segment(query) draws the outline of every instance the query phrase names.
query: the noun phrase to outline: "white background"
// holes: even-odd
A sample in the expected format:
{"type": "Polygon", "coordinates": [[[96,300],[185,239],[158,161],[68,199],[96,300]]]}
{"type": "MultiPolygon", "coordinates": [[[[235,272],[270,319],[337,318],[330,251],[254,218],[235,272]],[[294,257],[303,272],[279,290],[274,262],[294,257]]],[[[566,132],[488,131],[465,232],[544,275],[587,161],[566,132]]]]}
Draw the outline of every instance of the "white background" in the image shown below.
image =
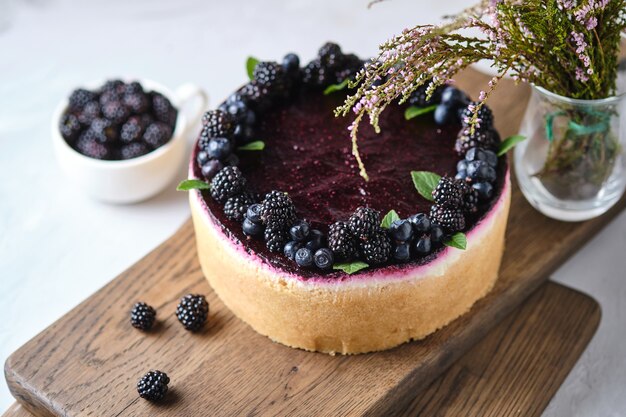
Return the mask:
{"type": "MultiPolygon", "coordinates": [[[[108,206],[90,200],[69,184],[54,161],[49,133],[50,117],[56,103],[79,84],[95,79],[124,75],[154,79],[172,88],[191,80],[208,90],[216,104],[245,80],[244,61],[248,55],[277,60],[287,51],[296,51],[307,61],[324,41],[337,40],[344,49],[367,57],[375,54],[377,44],[409,25],[438,21],[440,16],[464,8],[466,1],[438,1],[392,0],[367,9],[367,0],[217,1],[110,0],[105,2],[45,0],[0,0],[0,360],[4,361],[9,354],[176,231],[189,214],[185,196],[170,189],[148,202],[130,206],[108,206]]],[[[554,279],[593,295],[602,305],[603,318],[596,336],[545,412],[545,416],[626,416],[626,363],[623,352],[626,339],[626,287],[624,283],[626,230],[626,214],[610,225],[555,274],[554,279]]],[[[0,412],[13,401],[3,380],[0,384],[0,412]]]]}

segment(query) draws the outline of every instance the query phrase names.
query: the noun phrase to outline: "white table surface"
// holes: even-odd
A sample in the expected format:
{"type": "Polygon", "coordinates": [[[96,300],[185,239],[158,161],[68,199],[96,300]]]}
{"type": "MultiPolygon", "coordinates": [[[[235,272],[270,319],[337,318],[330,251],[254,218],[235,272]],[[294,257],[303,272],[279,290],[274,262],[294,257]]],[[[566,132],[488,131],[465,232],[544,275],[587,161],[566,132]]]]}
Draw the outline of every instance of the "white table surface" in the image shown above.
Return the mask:
{"type": "MultiPolygon", "coordinates": [[[[78,85],[89,80],[124,75],[154,79],[172,88],[190,80],[206,88],[216,104],[245,80],[244,61],[248,55],[277,60],[287,51],[296,51],[307,61],[324,41],[337,40],[345,50],[364,56],[375,55],[377,44],[409,25],[438,21],[441,15],[462,9],[466,1],[425,2],[394,0],[366,9],[367,0],[221,1],[165,1],[159,0],[119,1],[0,0],[0,360],[4,361],[8,355],[176,231],[189,215],[185,194],[174,192],[174,185],[160,195],[141,204],[126,206],[104,205],[88,199],[66,181],[54,160],[49,133],[50,116],[56,103],[78,85]]],[[[593,295],[602,305],[603,317],[597,334],[545,412],[545,416],[626,416],[626,362],[623,351],[626,339],[626,286],[625,282],[626,213],[613,222],[555,274],[553,279],[593,295]]],[[[0,384],[0,412],[14,402],[3,380],[0,384]]]]}

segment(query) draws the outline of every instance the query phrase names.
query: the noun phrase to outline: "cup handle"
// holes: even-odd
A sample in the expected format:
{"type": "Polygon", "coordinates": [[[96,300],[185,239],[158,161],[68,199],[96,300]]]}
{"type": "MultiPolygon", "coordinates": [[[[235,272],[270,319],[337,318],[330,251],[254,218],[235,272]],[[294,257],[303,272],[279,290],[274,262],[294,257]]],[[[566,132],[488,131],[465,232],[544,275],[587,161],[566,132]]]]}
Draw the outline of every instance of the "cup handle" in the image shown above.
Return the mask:
{"type": "Polygon", "coordinates": [[[191,83],[186,83],[181,85],[175,90],[175,94],[178,101],[178,105],[181,110],[193,101],[198,101],[198,102],[194,109],[185,108],[185,112],[187,119],[186,130],[195,125],[199,122],[209,103],[209,95],[200,87],[191,83]]]}

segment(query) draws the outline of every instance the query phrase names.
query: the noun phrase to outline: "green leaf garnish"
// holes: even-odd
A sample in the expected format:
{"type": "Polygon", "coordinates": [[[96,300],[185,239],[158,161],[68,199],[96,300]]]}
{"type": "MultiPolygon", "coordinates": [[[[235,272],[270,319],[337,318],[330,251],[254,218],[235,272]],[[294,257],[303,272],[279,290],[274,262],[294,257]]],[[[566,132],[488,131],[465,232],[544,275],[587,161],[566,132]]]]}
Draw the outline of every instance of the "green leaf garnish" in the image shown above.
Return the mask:
{"type": "Polygon", "coordinates": [[[381,227],[386,228],[388,229],[395,220],[399,220],[400,218],[396,211],[392,209],[385,215],[381,223],[381,227]]]}
{"type": "Polygon", "coordinates": [[[419,116],[427,113],[432,112],[437,108],[437,105],[430,105],[432,106],[423,107],[411,106],[406,109],[404,115],[405,119],[408,120],[412,119],[419,116]]]}
{"type": "Polygon", "coordinates": [[[323,93],[324,95],[328,95],[334,92],[339,91],[345,89],[348,85],[350,81],[349,79],[345,79],[345,80],[338,84],[334,84],[330,85],[325,89],[323,93]]]}
{"type": "Polygon", "coordinates": [[[457,248],[463,250],[465,250],[467,246],[467,241],[466,236],[463,232],[458,232],[450,236],[446,241],[442,242],[447,246],[457,248]]]}
{"type": "Polygon", "coordinates": [[[370,266],[366,263],[361,261],[354,261],[356,262],[344,263],[338,263],[333,265],[333,269],[336,270],[341,270],[346,273],[348,274],[352,274],[357,272],[362,269],[369,267],[370,266]]]}
{"type": "Polygon", "coordinates": [[[238,150],[245,151],[259,151],[264,149],[266,144],[262,141],[254,141],[247,144],[241,146],[237,148],[238,150]]]}
{"type": "Polygon", "coordinates": [[[183,180],[177,187],[178,192],[179,191],[188,191],[192,190],[197,189],[201,190],[210,189],[210,184],[200,180],[194,179],[186,179],[188,180],[183,180]]]}
{"type": "Polygon", "coordinates": [[[497,156],[501,156],[503,155],[511,149],[518,143],[523,141],[527,138],[526,137],[522,135],[514,135],[507,138],[503,141],[501,143],[498,150],[497,155],[497,156]]]}
{"type": "Polygon", "coordinates": [[[252,80],[254,79],[254,70],[259,61],[257,58],[251,56],[247,58],[246,63],[246,68],[249,79],[252,80]]]}
{"type": "Polygon", "coordinates": [[[411,176],[415,187],[420,195],[429,201],[433,201],[432,193],[441,178],[439,175],[431,172],[423,171],[411,171],[411,176]]]}

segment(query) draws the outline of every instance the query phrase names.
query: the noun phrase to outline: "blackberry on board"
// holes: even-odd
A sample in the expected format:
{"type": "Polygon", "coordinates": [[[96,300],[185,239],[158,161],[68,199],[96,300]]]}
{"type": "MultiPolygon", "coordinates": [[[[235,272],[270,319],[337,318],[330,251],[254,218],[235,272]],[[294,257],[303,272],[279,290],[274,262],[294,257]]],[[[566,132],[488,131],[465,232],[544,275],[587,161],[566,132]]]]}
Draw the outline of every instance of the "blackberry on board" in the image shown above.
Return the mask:
{"type": "Polygon", "coordinates": [[[170,380],[166,373],[156,370],[147,372],[138,382],[137,385],[137,390],[141,398],[151,401],[158,401],[163,399],[167,393],[170,380]]]}
{"type": "Polygon", "coordinates": [[[356,257],[358,253],[357,243],[354,236],[347,223],[342,221],[339,221],[332,224],[329,229],[328,238],[328,244],[331,251],[335,254],[338,259],[345,260],[350,260],[356,257]]]}
{"type": "Polygon", "coordinates": [[[198,331],[203,327],[207,319],[209,311],[209,305],[204,296],[196,294],[188,294],[181,298],[176,310],[176,315],[178,319],[185,328],[186,330],[193,331],[198,331]]]}
{"type": "Polygon", "coordinates": [[[391,251],[391,243],[390,239],[385,231],[379,228],[371,233],[367,241],[366,241],[361,244],[361,252],[365,262],[371,265],[377,265],[386,262],[389,258],[391,251]]]}
{"type": "Polygon", "coordinates": [[[460,182],[450,177],[444,176],[439,181],[432,193],[432,197],[437,204],[450,207],[458,207],[461,205],[463,198],[463,194],[460,182]]]}
{"type": "Polygon", "coordinates": [[[142,330],[147,331],[151,329],[155,321],[156,315],[156,310],[144,302],[136,302],[131,311],[130,321],[132,326],[138,329],[142,330]]]}
{"type": "Polygon", "coordinates": [[[465,228],[465,218],[462,211],[457,208],[451,208],[435,204],[431,207],[430,216],[432,222],[437,224],[450,233],[461,231],[465,228]]]}
{"type": "Polygon", "coordinates": [[[228,198],[224,206],[224,212],[227,218],[233,220],[239,221],[243,221],[245,214],[250,206],[255,203],[255,197],[250,193],[245,192],[241,194],[228,198]]]}
{"type": "Polygon", "coordinates": [[[287,193],[278,190],[274,190],[266,194],[261,206],[261,218],[263,222],[268,225],[275,224],[280,224],[286,227],[290,227],[296,218],[296,209],[291,199],[287,193]]]}
{"type": "Polygon", "coordinates": [[[211,181],[211,188],[210,192],[212,197],[217,201],[223,203],[230,197],[240,194],[245,191],[247,182],[246,181],[238,167],[234,166],[226,166],[215,175],[211,181]]]}
{"type": "Polygon", "coordinates": [[[349,227],[355,237],[361,240],[367,240],[373,232],[377,230],[380,224],[380,214],[378,211],[368,207],[358,207],[348,220],[349,227]]]}

